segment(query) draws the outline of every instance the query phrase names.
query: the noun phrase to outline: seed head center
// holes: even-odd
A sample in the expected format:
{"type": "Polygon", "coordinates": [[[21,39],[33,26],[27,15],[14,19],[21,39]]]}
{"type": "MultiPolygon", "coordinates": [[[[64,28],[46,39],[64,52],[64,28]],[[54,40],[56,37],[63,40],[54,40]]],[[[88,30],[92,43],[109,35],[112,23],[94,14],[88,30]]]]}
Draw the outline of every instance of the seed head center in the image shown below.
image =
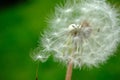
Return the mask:
{"type": "Polygon", "coordinates": [[[77,24],[70,24],[68,28],[70,35],[72,35],[74,37],[84,38],[88,38],[90,35],[92,31],[92,29],[88,22],[85,21],[79,25],[77,24]]]}

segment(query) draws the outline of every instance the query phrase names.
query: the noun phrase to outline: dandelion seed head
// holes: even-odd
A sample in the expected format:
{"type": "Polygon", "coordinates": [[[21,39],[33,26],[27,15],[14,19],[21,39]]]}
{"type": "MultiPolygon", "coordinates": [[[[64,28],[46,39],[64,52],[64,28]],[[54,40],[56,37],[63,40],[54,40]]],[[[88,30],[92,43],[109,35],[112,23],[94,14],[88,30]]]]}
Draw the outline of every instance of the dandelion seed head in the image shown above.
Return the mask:
{"type": "Polygon", "coordinates": [[[56,61],[59,61],[65,64],[66,64],[70,61],[72,62],[75,68],[78,67],[80,68],[85,65],[89,67],[95,66],[97,67],[99,63],[101,63],[105,62],[108,58],[108,57],[112,55],[116,48],[120,39],[119,37],[120,31],[119,21],[117,11],[108,4],[107,4],[105,0],[74,0],[74,3],[68,0],[65,5],[66,6],[61,7],[57,7],[55,10],[55,17],[51,19],[50,20],[51,23],[48,25],[50,29],[50,30],[45,32],[41,40],[43,42],[41,42],[43,49],[44,50],[40,49],[39,55],[36,55],[36,60],[39,59],[39,60],[46,59],[52,54],[56,61]]]}

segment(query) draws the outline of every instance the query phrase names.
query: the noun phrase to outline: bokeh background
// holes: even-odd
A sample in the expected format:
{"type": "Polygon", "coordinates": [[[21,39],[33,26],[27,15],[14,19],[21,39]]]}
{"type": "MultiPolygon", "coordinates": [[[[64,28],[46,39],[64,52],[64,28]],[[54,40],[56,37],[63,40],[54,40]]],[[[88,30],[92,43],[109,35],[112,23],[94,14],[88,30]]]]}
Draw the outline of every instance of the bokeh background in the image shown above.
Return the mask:
{"type": "MultiPolygon", "coordinates": [[[[62,2],[64,2],[64,0],[0,0],[0,80],[35,80],[36,74],[36,68],[38,67],[38,63],[33,61],[30,56],[31,51],[35,48],[37,47],[39,38],[40,38],[40,33],[42,33],[47,27],[46,19],[48,15],[50,17],[50,13],[54,12],[54,7],[58,4],[62,2]]],[[[103,64],[98,68],[88,69],[86,68],[81,70],[77,69],[74,69],[73,72],[72,80],[120,80],[120,44],[117,49],[114,53],[116,54],[110,58],[107,62],[103,64]]],[[[66,71],[66,67],[58,62],[54,62],[52,58],[49,58],[47,62],[43,63],[39,62],[39,68],[38,72],[39,78],[38,80],[64,80],[66,71]]],[[[108,0],[108,3],[109,1],[111,5],[114,5],[119,11],[120,4],[120,0],[108,0]]]]}

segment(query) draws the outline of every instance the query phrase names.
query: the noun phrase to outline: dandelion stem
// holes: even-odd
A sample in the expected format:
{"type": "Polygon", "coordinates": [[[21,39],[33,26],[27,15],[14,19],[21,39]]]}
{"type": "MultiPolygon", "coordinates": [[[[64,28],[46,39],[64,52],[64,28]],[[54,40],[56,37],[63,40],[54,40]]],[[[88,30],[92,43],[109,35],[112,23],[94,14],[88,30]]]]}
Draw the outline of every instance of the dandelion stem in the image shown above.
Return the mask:
{"type": "Polygon", "coordinates": [[[39,66],[39,62],[36,64],[38,64],[36,70],[36,80],[38,80],[38,72],[39,66]]]}
{"type": "Polygon", "coordinates": [[[66,75],[66,79],[64,80],[71,80],[72,74],[72,67],[73,65],[71,61],[68,63],[68,65],[66,75]]]}

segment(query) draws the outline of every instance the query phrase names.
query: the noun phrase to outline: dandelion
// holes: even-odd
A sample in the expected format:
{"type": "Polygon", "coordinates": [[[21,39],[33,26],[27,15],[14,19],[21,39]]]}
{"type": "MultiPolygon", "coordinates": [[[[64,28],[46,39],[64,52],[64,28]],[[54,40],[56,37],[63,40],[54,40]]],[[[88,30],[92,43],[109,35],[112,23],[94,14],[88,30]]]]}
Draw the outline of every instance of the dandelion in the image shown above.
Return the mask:
{"type": "Polygon", "coordinates": [[[37,55],[33,56],[33,59],[36,60],[46,61],[50,55],[53,55],[55,59],[56,60],[68,65],[68,67],[66,75],[66,80],[71,80],[72,71],[72,67],[77,68],[81,68],[84,66],[90,67],[94,66],[96,67],[100,64],[98,63],[102,63],[107,60],[109,56],[113,55],[113,52],[116,48],[119,41],[119,31],[120,33],[119,21],[117,11],[108,4],[107,4],[105,0],[69,0],[63,5],[65,6],[59,6],[55,8],[55,13],[53,17],[49,20],[49,30],[46,30],[46,31],[43,36],[41,41],[43,49],[41,50],[40,48],[39,51],[38,50],[37,55]]]}

